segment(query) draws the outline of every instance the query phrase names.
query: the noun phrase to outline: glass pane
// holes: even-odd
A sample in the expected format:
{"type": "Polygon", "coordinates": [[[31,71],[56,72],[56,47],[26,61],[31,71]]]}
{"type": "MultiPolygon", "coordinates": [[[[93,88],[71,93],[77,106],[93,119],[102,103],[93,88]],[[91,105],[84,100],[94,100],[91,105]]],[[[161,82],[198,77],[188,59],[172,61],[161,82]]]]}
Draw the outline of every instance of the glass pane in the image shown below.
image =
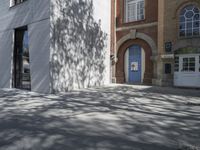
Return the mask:
{"type": "Polygon", "coordinates": [[[144,0],[136,0],[138,1],[134,0],[126,0],[126,10],[127,8],[126,13],[127,22],[135,21],[139,20],[144,19],[144,0]]]}
{"type": "Polygon", "coordinates": [[[190,66],[189,71],[194,72],[195,72],[195,68],[193,67],[191,68],[190,66]]]}
{"type": "Polygon", "coordinates": [[[200,27],[200,22],[199,21],[195,21],[193,24],[193,27],[196,28],[200,27]]]}
{"type": "Polygon", "coordinates": [[[144,0],[141,0],[140,3],[141,8],[144,7],[144,0]]]}
{"type": "Polygon", "coordinates": [[[186,11],[186,9],[183,9],[180,14],[180,15],[184,15],[186,11]]]}
{"type": "Polygon", "coordinates": [[[192,29],[192,22],[187,22],[187,23],[186,26],[187,24],[187,29],[192,29]]]}
{"type": "Polygon", "coordinates": [[[177,73],[179,70],[179,57],[175,57],[175,64],[174,69],[177,73]]]}
{"type": "Polygon", "coordinates": [[[24,32],[23,45],[23,78],[22,76],[23,88],[25,89],[29,89],[30,87],[30,70],[29,55],[28,40],[28,32],[26,31],[24,32]]]}
{"type": "Polygon", "coordinates": [[[185,23],[180,23],[179,29],[181,30],[185,29],[185,23]]]}
{"type": "Polygon", "coordinates": [[[29,52],[29,45],[28,40],[29,42],[28,32],[26,28],[24,29],[16,29],[15,34],[15,44],[14,61],[14,87],[16,88],[30,90],[31,88],[31,84],[30,69],[29,52]]]}
{"type": "Polygon", "coordinates": [[[184,16],[180,16],[180,22],[185,22],[185,17],[184,16]]]}
{"type": "Polygon", "coordinates": [[[186,35],[188,36],[192,36],[193,31],[191,30],[193,29],[190,29],[186,31],[186,35]]]}
{"type": "Polygon", "coordinates": [[[188,11],[185,13],[185,17],[190,18],[194,16],[194,12],[192,11],[188,11]]]}
{"type": "Polygon", "coordinates": [[[193,35],[197,36],[200,35],[199,29],[194,29],[193,31],[193,35]]]}
{"type": "Polygon", "coordinates": [[[198,22],[200,18],[199,14],[195,14],[197,15],[194,15],[194,20],[198,20],[198,22]]]}
{"type": "Polygon", "coordinates": [[[144,10],[142,9],[140,9],[140,14],[144,14],[144,10]]]}
{"type": "Polygon", "coordinates": [[[195,8],[193,9],[194,13],[199,13],[199,9],[197,7],[193,7],[195,8]]]}
{"type": "Polygon", "coordinates": [[[188,60],[189,62],[188,58],[183,58],[183,70],[181,71],[188,71],[188,60]]]}
{"type": "Polygon", "coordinates": [[[194,5],[193,7],[193,5],[190,5],[185,8],[188,10],[193,10],[194,5]]]}
{"type": "Polygon", "coordinates": [[[183,37],[186,35],[185,32],[185,30],[180,30],[180,36],[183,37]]]}
{"type": "Polygon", "coordinates": [[[143,20],[144,19],[144,15],[141,15],[141,19],[143,20]]]}
{"type": "Polygon", "coordinates": [[[191,62],[195,62],[195,57],[193,57],[188,60],[191,62]]]}
{"type": "Polygon", "coordinates": [[[193,71],[194,73],[195,69],[195,57],[193,57],[189,59],[189,71],[193,71]]]}

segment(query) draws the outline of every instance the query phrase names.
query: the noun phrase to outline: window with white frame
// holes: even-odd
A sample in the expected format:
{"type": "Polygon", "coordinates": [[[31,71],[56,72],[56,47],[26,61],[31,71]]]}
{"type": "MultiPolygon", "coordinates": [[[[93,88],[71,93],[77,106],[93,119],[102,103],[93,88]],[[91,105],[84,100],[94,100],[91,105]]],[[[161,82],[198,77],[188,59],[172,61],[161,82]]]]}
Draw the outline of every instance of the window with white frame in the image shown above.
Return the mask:
{"type": "Polygon", "coordinates": [[[196,65],[195,61],[196,61],[195,57],[184,57],[183,59],[182,68],[182,72],[195,72],[195,63],[196,65]]]}
{"type": "Polygon", "coordinates": [[[174,60],[174,70],[175,72],[179,72],[179,57],[177,55],[174,60]]]}
{"type": "Polygon", "coordinates": [[[181,10],[179,18],[179,36],[182,37],[189,37],[200,36],[200,9],[194,5],[189,5],[187,6],[181,10]]]}
{"type": "Polygon", "coordinates": [[[10,7],[14,6],[23,2],[27,0],[10,0],[10,7]]]}
{"type": "Polygon", "coordinates": [[[130,22],[142,20],[144,19],[145,8],[144,7],[145,3],[144,0],[125,0],[125,22],[130,22]]]}

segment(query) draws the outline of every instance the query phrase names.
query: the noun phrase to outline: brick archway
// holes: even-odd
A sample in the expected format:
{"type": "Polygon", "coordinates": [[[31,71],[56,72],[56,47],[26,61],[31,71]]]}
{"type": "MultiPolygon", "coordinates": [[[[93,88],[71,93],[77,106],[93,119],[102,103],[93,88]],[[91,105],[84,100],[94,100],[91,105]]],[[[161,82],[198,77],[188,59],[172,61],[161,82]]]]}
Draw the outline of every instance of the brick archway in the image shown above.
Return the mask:
{"type": "Polygon", "coordinates": [[[116,64],[116,82],[119,83],[125,83],[125,79],[124,62],[124,56],[126,51],[130,46],[134,45],[138,45],[142,47],[144,49],[145,53],[145,67],[144,80],[144,84],[150,84],[152,83],[153,73],[153,63],[151,59],[152,53],[151,47],[148,44],[148,43],[141,39],[135,39],[133,40],[128,40],[122,44],[119,48],[117,56],[118,60],[116,64]]]}

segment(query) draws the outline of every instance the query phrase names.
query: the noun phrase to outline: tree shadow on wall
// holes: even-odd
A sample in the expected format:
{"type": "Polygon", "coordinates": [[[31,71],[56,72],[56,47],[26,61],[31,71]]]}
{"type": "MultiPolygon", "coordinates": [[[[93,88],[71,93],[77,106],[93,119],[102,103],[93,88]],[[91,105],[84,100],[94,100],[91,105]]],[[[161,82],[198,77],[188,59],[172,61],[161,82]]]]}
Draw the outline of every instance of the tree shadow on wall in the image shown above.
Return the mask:
{"type": "Polygon", "coordinates": [[[107,34],[102,31],[101,26],[101,20],[98,22],[94,20],[93,13],[93,4],[92,0],[56,0],[51,6],[51,53],[50,57],[51,67],[51,86],[52,92],[66,91],[77,88],[81,88],[101,85],[104,80],[105,62],[105,58],[107,43],[107,34]]]}

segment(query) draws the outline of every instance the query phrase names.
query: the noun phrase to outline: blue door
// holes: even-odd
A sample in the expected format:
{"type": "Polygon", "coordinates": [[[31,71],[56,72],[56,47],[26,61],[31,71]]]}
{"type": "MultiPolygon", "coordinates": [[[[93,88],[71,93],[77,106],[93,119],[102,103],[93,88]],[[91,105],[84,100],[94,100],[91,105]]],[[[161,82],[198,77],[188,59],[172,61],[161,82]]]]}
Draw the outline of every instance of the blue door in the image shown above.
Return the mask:
{"type": "Polygon", "coordinates": [[[137,83],[141,83],[142,68],[140,67],[142,67],[141,62],[142,53],[141,51],[141,47],[137,45],[135,45],[129,48],[129,83],[133,83],[133,84],[137,83]]]}

